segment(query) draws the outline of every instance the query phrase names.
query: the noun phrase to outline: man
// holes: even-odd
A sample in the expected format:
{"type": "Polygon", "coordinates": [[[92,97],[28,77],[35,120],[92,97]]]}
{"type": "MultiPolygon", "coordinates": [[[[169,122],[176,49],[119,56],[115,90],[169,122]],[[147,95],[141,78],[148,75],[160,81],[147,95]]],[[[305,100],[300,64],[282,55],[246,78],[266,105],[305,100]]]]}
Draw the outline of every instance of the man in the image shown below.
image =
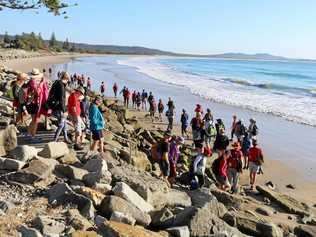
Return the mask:
{"type": "Polygon", "coordinates": [[[84,128],[84,124],[82,120],[80,115],[81,113],[80,102],[84,97],[85,91],[83,87],[79,87],[69,96],[68,101],[68,111],[72,122],[75,128],[75,142],[74,149],[77,150],[82,150],[83,148],[82,146],[83,134],[82,132],[84,128]]]}
{"type": "Polygon", "coordinates": [[[234,142],[232,145],[233,149],[231,149],[231,155],[228,159],[227,161],[228,165],[228,179],[231,186],[231,190],[233,193],[237,193],[238,191],[238,185],[240,173],[242,173],[242,154],[240,145],[238,142],[234,142]]]}
{"type": "Polygon", "coordinates": [[[100,152],[104,152],[103,145],[103,129],[105,128],[105,124],[102,113],[100,111],[98,107],[100,106],[102,102],[102,98],[98,95],[94,100],[90,107],[89,112],[90,128],[92,135],[93,142],[92,143],[90,149],[91,151],[95,151],[97,148],[98,143],[100,147],[100,152]]]}
{"type": "Polygon", "coordinates": [[[201,113],[200,112],[196,112],[196,116],[192,119],[190,124],[191,124],[193,138],[194,146],[196,146],[198,144],[203,144],[203,122],[201,117],[201,113]]]}
{"type": "Polygon", "coordinates": [[[177,168],[176,170],[178,160],[180,156],[180,146],[184,144],[184,138],[182,137],[174,137],[170,143],[170,147],[168,155],[169,156],[170,170],[170,174],[168,179],[171,186],[175,183],[176,178],[177,174],[177,168]]]}
{"type": "Polygon", "coordinates": [[[187,132],[187,128],[189,124],[189,117],[185,110],[185,109],[182,110],[181,119],[181,130],[182,136],[186,135],[187,137],[188,139],[189,137],[189,136],[187,132]]]}
{"type": "Polygon", "coordinates": [[[153,92],[150,92],[148,98],[148,103],[151,104],[151,103],[154,98],[154,97],[152,93],[153,92]]]}
{"type": "Polygon", "coordinates": [[[152,122],[154,122],[155,118],[155,114],[157,109],[157,105],[155,100],[153,96],[149,104],[150,106],[149,110],[151,119],[152,119],[152,122]]]}
{"type": "Polygon", "coordinates": [[[252,142],[252,147],[249,149],[248,160],[250,175],[250,182],[251,190],[255,189],[254,188],[255,183],[256,179],[256,176],[260,168],[260,167],[264,161],[264,159],[263,154],[261,149],[257,147],[257,143],[258,144],[256,139],[253,139],[252,142]]]}
{"type": "Polygon", "coordinates": [[[235,115],[233,115],[233,117],[231,129],[231,139],[229,140],[233,141],[233,137],[235,133],[236,126],[237,122],[237,116],[235,115]]]}
{"type": "Polygon", "coordinates": [[[168,123],[167,130],[171,132],[173,128],[174,113],[173,110],[168,109],[166,112],[166,116],[168,120],[168,123]]]}
{"type": "Polygon", "coordinates": [[[220,128],[219,132],[216,137],[213,147],[213,150],[218,152],[220,156],[221,155],[222,155],[224,151],[225,151],[229,144],[229,139],[225,134],[225,130],[222,128],[220,128]]]}
{"type": "Polygon", "coordinates": [[[105,86],[103,80],[100,87],[100,89],[101,95],[104,96],[105,90],[105,86]]]}
{"type": "Polygon", "coordinates": [[[146,91],[145,90],[144,88],[141,95],[142,103],[142,109],[143,109],[147,110],[147,102],[146,102],[148,95],[146,91]]]}
{"type": "Polygon", "coordinates": [[[169,110],[174,110],[175,108],[175,106],[173,100],[169,97],[167,105],[169,110]]]}
{"type": "Polygon", "coordinates": [[[162,116],[164,109],[164,105],[161,99],[159,99],[158,107],[159,117],[159,118],[162,123],[162,116]]]}
{"type": "Polygon", "coordinates": [[[89,76],[87,79],[87,89],[90,90],[91,90],[91,80],[89,76]]]}
{"type": "Polygon", "coordinates": [[[258,128],[256,124],[256,120],[253,118],[250,119],[250,124],[248,129],[248,133],[251,140],[252,139],[254,138],[255,139],[258,133],[258,128]]]}
{"type": "Polygon", "coordinates": [[[49,93],[48,104],[49,108],[52,110],[52,114],[57,118],[58,122],[58,127],[55,133],[54,137],[54,141],[58,141],[58,138],[63,130],[64,140],[67,144],[72,142],[68,139],[67,132],[67,120],[66,99],[66,86],[70,78],[69,74],[66,72],[62,72],[60,76],[60,79],[54,82],[49,93]]]}
{"type": "Polygon", "coordinates": [[[113,90],[115,98],[117,97],[118,86],[117,83],[114,83],[113,88],[113,90]]]}

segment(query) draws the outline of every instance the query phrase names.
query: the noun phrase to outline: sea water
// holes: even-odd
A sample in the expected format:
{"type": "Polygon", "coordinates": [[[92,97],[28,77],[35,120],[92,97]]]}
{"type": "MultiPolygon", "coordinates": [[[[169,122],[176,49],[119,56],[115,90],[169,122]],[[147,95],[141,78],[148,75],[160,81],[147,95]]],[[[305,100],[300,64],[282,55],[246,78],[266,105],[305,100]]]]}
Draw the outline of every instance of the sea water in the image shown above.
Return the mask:
{"type": "Polygon", "coordinates": [[[139,71],[161,81],[186,87],[194,94],[213,101],[236,106],[260,112],[269,113],[300,123],[316,126],[316,62],[312,61],[289,60],[285,61],[243,60],[217,59],[208,58],[144,57],[131,57],[127,59],[118,60],[118,63],[134,67],[139,71]]]}

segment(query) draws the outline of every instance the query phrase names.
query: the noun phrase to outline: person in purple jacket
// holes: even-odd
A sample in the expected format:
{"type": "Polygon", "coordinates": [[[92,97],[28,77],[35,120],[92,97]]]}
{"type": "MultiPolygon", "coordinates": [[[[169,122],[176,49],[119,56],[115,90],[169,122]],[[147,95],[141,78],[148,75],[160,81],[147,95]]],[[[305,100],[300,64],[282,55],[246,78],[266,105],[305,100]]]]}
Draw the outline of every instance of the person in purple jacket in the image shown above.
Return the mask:
{"type": "Polygon", "coordinates": [[[171,186],[174,184],[177,174],[176,168],[177,164],[180,154],[180,146],[184,144],[184,138],[182,137],[174,137],[171,142],[170,145],[169,154],[168,154],[170,166],[170,174],[168,180],[171,186]]]}

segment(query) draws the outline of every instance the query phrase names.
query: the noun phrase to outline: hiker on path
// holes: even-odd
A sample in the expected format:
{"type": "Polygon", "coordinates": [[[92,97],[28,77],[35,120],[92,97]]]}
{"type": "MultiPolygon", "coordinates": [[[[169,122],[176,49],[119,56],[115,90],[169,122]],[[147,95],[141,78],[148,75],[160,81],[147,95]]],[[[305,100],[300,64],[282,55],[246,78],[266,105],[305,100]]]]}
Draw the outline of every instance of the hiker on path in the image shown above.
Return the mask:
{"type": "Polygon", "coordinates": [[[180,146],[184,144],[184,138],[182,137],[174,137],[170,143],[170,147],[168,155],[169,159],[170,167],[170,174],[168,179],[171,186],[175,183],[176,175],[177,177],[177,172],[176,167],[177,169],[177,163],[180,156],[180,146]]]}
{"type": "Polygon", "coordinates": [[[256,137],[258,134],[258,128],[256,124],[256,120],[253,118],[250,119],[250,124],[248,128],[248,132],[250,140],[251,139],[256,139],[256,137]]]}
{"type": "Polygon", "coordinates": [[[224,122],[223,124],[222,118],[221,120],[220,118],[216,120],[216,124],[215,125],[217,134],[219,134],[220,129],[224,129],[224,132],[226,130],[225,127],[224,122]]]}
{"type": "Polygon", "coordinates": [[[229,150],[227,150],[220,154],[218,158],[213,161],[212,168],[213,172],[215,175],[218,182],[218,186],[221,190],[226,191],[230,189],[230,184],[229,184],[227,171],[228,167],[227,161],[231,155],[229,150]]]}
{"type": "Polygon", "coordinates": [[[190,125],[191,123],[192,133],[194,145],[195,147],[198,144],[203,144],[204,140],[203,127],[204,126],[203,124],[202,117],[200,112],[196,112],[196,116],[193,118],[192,119],[190,125]]]}
{"type": "Polygon", "coordinates": [[[115,98],[117,97],[118,86],[116,82],[115,82],[113,86],[113,90],[115,98]]]}
{"type": "Polygon", "coordinates": [[[175,110],[175,106],[173,100],[169,97],[167,105],[169,111],[170,110],[175,110]]]}
{"type": "Polygon", "coordinates": [[[136,109],[136,100],[137,92],[134,90],[132,94],[132,108],[135,109],[136,109]]]}
{"type": "Polygon", "coordinates": [[[239,177],[242,172],[242,155],[241,148],[238,142],[234,142],[232,145],[233,149],[229,152],[231,152],[231,156],[229,157],[227,161],[228,165],[228,172],[227,170],[228,178],[229,182],[231,186],[231,190],[233,193],[237,193],[238,191],[238,187],[239,177]]]}
{"type": "Polygon", "coordinates": [[[220,156],[223,153],[229,145],[229,138],[225,135],[225,131],[222,127],[219,131],[219,132],[216,137],[213,147],[213,150],[218,152],[220,156]]]}
{"type": "Polygon", "coordinates": [[[91,152],[92,151],[96,151],[97,149],[98,144],[100,148],[100,152],[104,152],[103,143],[103,131],[105,127],[105,122],[102,114],[98,107],[100,106],[102,102],[102,98],[98,95],[94,100],[89,109],[90,131],[91,129],[92,137],[93,141],[90,147],[91,152]]]}
{"type": "Polygon", "coordinates": [[[70,78],[69,74],[66,72],[62,72],[59,80],[56,80],[53,84],[51,88],[49,93],[48,104],[48,108],[52,110],[52,115],[57,118],[58,122],[58,127],[54,135],[54,141],[58,142],[57,141],[62,131],[63,133],[65,142],[70,144],[71,142],[68,137],[67,130],[67,119],[66,98],[66,86],[70,78]]]}
{"type": "Polygon", "coordinates": [[[91,90],[91,80],[89,76],[87,79],[87,89],[90,90],[91,90]]]}
{"type": "Polygon", "coordinates": [[[165,114],[167,118],[168,122],[167,130],[170,131],[172,131],[173,127],[174,115],[174,110],[170,109],[169,108],[166,112],[166,114],[165,114]]]}
{"type": "Polygon", "coordinates": [[[238,142],[242,142],[241,141],[246,131],[245,124],[244,126],[243,119],[239,119],[236,124],[235,126],[234,133],[236,135],[238,142]]]}
{"type": "Polygon", "coordinates": [[[185,135],[188,139],[189,138],[188,131],[187,133],[187,128],[189,124],[189,116],[186,112],[184,108],[182,111],[180,122],[181,120],[181,133],[184,138],[185,135]]]}
{"type": "Polygon", "coordinates": [[[250,174],[250,187],[252,191],[254,188],[255,183],[256,179],[256,176],[259,171],[261,165],[263,164],[264,160],[263,154],[261,149],[257,147],[258,143],[256,139],[253,139],[252,142],[252,146],[249,150],[248,157],[248,163],[250,174]]]}
{"type": "Polygon", "coordinates": [[[246,132],[242,140],[242,145],[243,161],[244,159],[243,164],[243,169],[247,169],[249,168],[248,165],[248,157],[249,151],[251,144],[251,143],[248,133],[246,132]]]}
{"type": "Polygon", "coordinates": [[[38,138],[35,138],[35,137],[37,130],[39,120],[41,116],[42,115],[46,115],[46,110],[44,109],[44,105],[47,101],[49,92],[47,80],[45,79],[43,75],[39,70],[34,68],[32,71],[31,75],[31,79],[28,83],[27,96],[27,102],[26,106],[28,113],[32,116],[32,120],[28,128],[29,139],[33,142],[38,142],[42,139],[38,138]]]}
{"type": "Polygon", "coordinates": [[[167,184],[169,187],[170,185],[168,178],[170,175],[170,170],[169,155],[170,143],[171,133],[168,131],[166,131],[162,140],[158,143],[157,150],[159,158],[159,164],[161,172],[161,174],[160,175],[167,184]]]}
{"type": "Polygon", "coordinates": [[[151,119],[152,119],[152,122],[154,122],[155,118],[155,114],[157,110],[157,105],[155,100],[153,96],[149,104],[150,106],[149,110],[151,119]]]}
{"type": "Polygon", "coordinates": [[[102,82],[100,88],[100,92],[102,96],[104,96],[105,90],[105,85],[103,81],[102,82]]]}
{"type": "Polygon", "coordinates": [[[80,102],[84,97],[85,91],[83,87],[79,87],[72,93],[71,93],[68,99],[68,110],[70,118],[74,126],[75,130],[75,142],[74,149],[77,150],[83,150],[82,144],[83,138],[83,131],[85,126],[82,120],[80,115],[81,113],[80,102]]]}
{"type": "Polygon", "coordinates": [[[142,101],[141,98],[141,94],[138,92],[136,96],[136,100],[137,110],[140,111],[141,101],[142,101]]]}
{"type": "Polygon", "coordinates": [[[26,93],[26,89],[25,91],[26,86],[25,83],[28,78],[28,75],[25,73],[19,73],[17,77],[17,79],[12,87],[13,107],[16,108],[17,112],[16,123],[18,124],[21,120],[22,124],[24,121],[24,117],[27,113],[25,105],[26,93]]]}
{"type": "Polygon", "coordinates": [[[125,89],[123,92],[124,105],[125,105],[128,109],[129,105],[130,91],[129,90],[126,86],[125,89]]]}
{"type": "Polygon", "coordinates": [[[199,143],[195,145],[195,150],[197,154],[195,157],[193,157],[190,169],[190,175],[191,185],[191,189],[199,188],[203,186],[205,182],[204,175],[205,175],[206,163],[206,158],[203,152],[203,144],[199,143]],[[196,185],[197,182],[197,187],[196,185]]]}

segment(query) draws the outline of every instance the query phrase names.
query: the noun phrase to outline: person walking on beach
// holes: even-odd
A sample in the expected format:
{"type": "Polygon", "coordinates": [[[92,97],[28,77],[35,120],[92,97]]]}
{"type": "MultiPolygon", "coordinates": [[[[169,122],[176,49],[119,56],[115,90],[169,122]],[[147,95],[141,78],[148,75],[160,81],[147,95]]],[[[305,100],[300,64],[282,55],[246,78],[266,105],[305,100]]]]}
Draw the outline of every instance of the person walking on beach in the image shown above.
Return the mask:
{"type": "Polygon", "coordinates": [[[26,93],[24,88],[26,87],[25,84],[26,80],[28,79],[28,75],[25,73],[19,73],[17,77],[17,79],[12,86],[12,91],[13,103],[13,107],[16,108],[17,112],[16,123],[17,124],[20,122],[24,123],[24,115],[26,111],[25,105],[25,101],[26,93]]]}
{"type": "Polygon", "coordinates": [[[140,111],[141,102],[142,100],[141,99],[141,95],[139,91],[136,96],[136,100],[137,110],[140,111]]]}
{"type": "Polygon", "coordinates": [[[243,162],[244,166],[243,164],[243,169],[247,169],[249,168],[248,165],[248,155],[251,144],[251,141],[250,141],[248,133],[246,132],[242,140],[242,148],[243,160],[244,160],[243,162]]]}
{"type": "Polygon", "coordinates": [[[168,155],[169,159],[170,167],[170,174],[168,179],[171,186],[175,183],[175,181],[177,174],[177,163],[180,156],[180,146],[184,144],[184,138],[182,137],[174,137],[170,143],[170,147],[168,155]]]}
{"type": "Polygon", "coordinates": [[[246,131],[245,124],[244,126],[243,119],[239,119],[235,126],[234,134],[236,135],[238,142],[242,142],[241,141],[246,131]]]}
{"type": "Polygon", "coordinates": [[[154,97],[152,93],[153,92],[150,92],[148,98],[148,103],[150,104],[154,97]]]}
{"type": "Polygon", "coordinates": [[[159,164],[161,172],[161,174],[160,175],[167,184],[169,187],[170,185],[168,178],[170,175],[170,170],[169,155],[170,143],[171,133],[168,131],[166,131],[162,140],[158,143],[157,147],[157,151],[159,159],[159,164]]]}
{"type": "Polygon", "coordinates": [[[48,108],[52,110],[52,115],[57,118],[58,122],[58,127],[54,135],[54,141],[57,142],[62,131],[63,133],[65,142],[70,144],[72,142],[68,139],[67,128],[67,119],[66,98],[66,86],[70,78],[69,74],[66,72],[62,72],[59,80],[56,80],[53,84],[50,90],[48,100],[48,108]]]}
{"type": "Polygon", "coordinates": [[[132,108],[135,109],[136,109],[136,100],[137,92],[134,90],[132,94],[132,108]]]}
{"type": "Polygon", "coordinates": [[[231,151],[226,150],[219,156],[218,161],[218,174],[216,177],[219,184],[219,188],[224,191],[226,191],[230,189],[230,184],[228,180],[228,176],[227,172],[228,166],[227,161],[231,155],[230,152],[231,151]]]}
{"type": "Polygon", "coordinates": [[[203,114],[203,110],[201,105],[200,104],[196,104],[196,108],[195,108],[194,112],[197,113],[203,114]]]}
{"type": "Polygon", "coordinates": [[[167,105],[168,109],[169,110],[175,110],[175,106],[173,101],[169,96],[168,101],[167,105]]]}
{"type": "Polygon", "coordinates": [[[96,96],[94,100],[89,109],[90,131],[91,129],[92,137],[93,141],[90,147],[91,152],[92,151],[96,151],[97,149],[98,144],[100,148],[100,152],[104,152],[103,143],[103,131],[105,127],[105,122],[102,114],[98,107],[100,106],[102,102],[102,98],[100,96],[96,96]]]}
{"type": "Polygon", "coordinates": [[[248,132],[250,139],[256,138],[256,137],[258,134],[258,128],[256,124],[256,120],[253,118],[250,119],[250,124],[248,130],[248,132]]]}
{"type": "Polygon", "coordinates": [[[116,99],[117,96],[118,86],[116,82],[115,82],[113,86],[113,92],[116,99]]]}
{"type": "Polygon", "coordinates": [[[211,111],[208,107],[206,114],[204,116],[203,121],[213,121],[213,116],[211,111]]]}
{"type": "Polygon", "coordinates": [[[149,110],[151,119],[152,119],[152,122],[154,122],[155,118],[155,114],[157,109],[157,105],[155,100],[153,96],[149,104],[150,106],[149,110]]]}
{"type": "Polygon", "coordinates": [[[197,154],[192,160],[193,161],[191,164],[190,171],[191,189],[194,189],[203,187],[205,180],[204,178],[206,166],[206,158],[203,152],[203,144],[200,143],[195,146],[195,150],[197,154]]]}
{"type": "Polygon", "coordinates": [[[100,92],[102,96],[104,96],[105,90],[105,85],[103,81],[102,82],[100,88],[100,92]]]}
{"type": "Polygon", "coordinates": [[[83,87],[79,87],[69,96],[68,101],[68,111],[72,122],[75,128],[75,142],[74,149],[77,150],[83,150],[82,144],[83,136],[84,124],[80,116],[81,113],[80,102],[84,97],[85,91],[83,87]]]}
{"type": "Polygon", "coordinates": [[[159,118],[162,123],[162,116],[164,109],[164,105],[161,99],[159,99],[158,107],[159,117],[159,118]]]}
{"type": "Polygon", "coordinates": [[[181,133],[184,138],[185,135],[188,139],[189,138],[188,131],[187,133],[187,128],[189,124],[189,117],[184,108],[182,111],[182,112],[180,120],[181,122],[181,133]]]}
{"type": "Polygon", "coordinates": [[[258,144],[256,139],[253,139],[252,142],[252,146],[249,150],[248,157],[248,163],[250,174],[250,189],[253,190],[254,188],[255,183],[256,179],[256,176],[259,171],[260,167],[264,161],[264,159],[263,154],[261,149],[257,147],[257,143],[258,144]]]}
{"type": "Polygon", "coordinates": [[[166,114],[165,114],[168,120],[168,122],[167,131],[172,131],[173,127],[174,115],[174,111],[172,109],[168,109],[166,112],[166,114]]]}
{"type": "Polygon", "coordinates": [[[127,109],[129,106],[130,91],[129,90],[126,86],[125,89],[123,92],[124,104],[126,107],[127,109]]]}
{"type": "Polygon", "coordinates": [[[215,140],[216,134],[216,130],[215,125],[213,121],[208,119],[205,119],[204,122],[204,136],[205,146],[209,149],[211,149],[211,143],[214,138],[215,140]]]}
{"type": "Polygon", "coordinates": [[[91,80],[89,76],[87,79],[87,89],[90,90],[91,90],[91,80]]]}
{"type": "Polygon", "coordinates": [[[142,109],[145,110],[143,109],[147,110],[147,101],[148,95],[146,91],[145,90],[144,88],[141,95],[142,101],[142,109]]]}
{"type": "Polygon", "coordinates": [[[231,155],[228,159],[227,161],[228,165],[228,170],[227,175],[228,173],[228,179],[231,186],[231,190],[233,193],[237,193],[238,191],[238,187],[239,177],[242,172],[242,154],[240,150],[241,148],[238,142],[234,142],[232,145],[233,149],[231,151],[231,155]]]}
{"type": "Polygon", "coordinates": [[[203,135],[204,137],[203,130],[203,122],[201,117],[201,113],[200,112],[196,112],[196,116],[193,118],[192,119],[190,124],[191,124],[193,140],[194,144],[194,146],[197,146],[197,144],[203,144],[203,135]]]}
{"type": "Polygon", "coordinates": [[[231,129],[231,139],[229,140],[233,141],[233,138],[235,133],[237,121],[237,116],[235,115],[233,115],[233,117],[231,129]]]}
{"type": "Polygon", "coordinates": [[[225,130],[222,128],[220,128],[219,132],[216,137],[213,147],[213,150],[218,152],[219,155],[223,154],[226,149],[229,145],[229,139],[225,134],[225,130]]]}
{"type": "Polygon", "coordinates": [[[217,134],[219,134],[220,129],[223,129],[225,132],[225,126],[222,120],[222,118],[221,120],[220,118],[216,120],[216,124],[215,125],[217,134]]]}

